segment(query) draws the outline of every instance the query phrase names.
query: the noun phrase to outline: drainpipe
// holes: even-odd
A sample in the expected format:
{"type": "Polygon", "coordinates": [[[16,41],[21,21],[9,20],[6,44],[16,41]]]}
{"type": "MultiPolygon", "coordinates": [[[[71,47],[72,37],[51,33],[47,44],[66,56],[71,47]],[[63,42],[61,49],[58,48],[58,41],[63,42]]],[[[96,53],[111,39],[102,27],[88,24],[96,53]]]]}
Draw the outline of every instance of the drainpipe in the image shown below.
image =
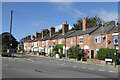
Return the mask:
{"type": "Polygon", "coordinates": [[[76,38],[76,47],[77,45],[77,36],[75,36],[76,38]]]}
{"type": "Polygon", "coordinates": [[[65,51],[66,57],[67,59],[66,47],[66,37],[65,39],[65,51]]]}

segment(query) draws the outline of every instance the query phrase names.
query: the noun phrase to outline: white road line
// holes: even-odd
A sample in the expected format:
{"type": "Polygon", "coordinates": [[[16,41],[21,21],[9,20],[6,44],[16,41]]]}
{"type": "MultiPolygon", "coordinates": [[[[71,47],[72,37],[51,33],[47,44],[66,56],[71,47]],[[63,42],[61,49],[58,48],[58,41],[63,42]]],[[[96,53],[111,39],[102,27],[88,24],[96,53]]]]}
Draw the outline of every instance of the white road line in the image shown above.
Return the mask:
{"type": "Polygon", "coordinates": [[[109,71],[107,72],[114,73],[119,73],[116,71],[109,71]]]}
{"type": "Polygon", "coordinates": [[[100,69],[98,70],[100,71],[104,71],[106,70],[100,69]]]}
{"type": "Polygon", "coordinates": [[[78,67],[76,66],[71,66],[74,67],[78,67]]]}

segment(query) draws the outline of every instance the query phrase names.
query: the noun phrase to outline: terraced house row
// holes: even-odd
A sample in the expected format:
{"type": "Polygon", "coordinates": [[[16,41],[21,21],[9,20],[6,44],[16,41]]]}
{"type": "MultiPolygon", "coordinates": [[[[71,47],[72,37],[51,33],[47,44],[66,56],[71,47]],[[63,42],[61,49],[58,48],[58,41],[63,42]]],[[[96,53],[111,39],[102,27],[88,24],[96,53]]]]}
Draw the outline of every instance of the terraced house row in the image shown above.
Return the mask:
{"type": "MultiPolygon", "coordinates": [[[[47,55],[52,52],[53,47],[58,44],[64,44],[63,49],[63,54],[67,55],[68,53],[68,49],[73,46],[78,45],[79,45],[80,48],[84,49],[85,55],[85,57],[89,56],[89,58],[94,58],[97,53],[97,52],[100,48],[104,48],[108,47],[110,48],[114,48],[113,41],[113,35],[119,35],[120,38],[120,26],[116,21],[113,21],[107,22],[101,26],[91,27],[91,24],[90,19],[86,18],[84,18],[83,21],[82,30],[73,31],[69,31],[69,23],[68,25],[66,20],[64,24],[63,22],[62,29],[62,33],[60,34],[55,34],[55,28],[51,26],[50,29],[50,36],[47,36],[47,30],[49,29],[43,29],[42,31],[42,35],[40,38],[40,33],[38,32],[36,32],[36,36],[33,35],[31,40],[31,35],[29,35],[21,39],[25,41],[24,46],[24,50],[27,52],[32,51],[36,51],[43,52],[47,53],[47,55]]],[[[118,48],[120,53],[120,49],[119,47],[120,45],[120,44],[119,44],[119,46],[116,46],[117,50],[118,48]]],[[[119,38],[119,42],[120,42],[120,40],[119,38]]]]}

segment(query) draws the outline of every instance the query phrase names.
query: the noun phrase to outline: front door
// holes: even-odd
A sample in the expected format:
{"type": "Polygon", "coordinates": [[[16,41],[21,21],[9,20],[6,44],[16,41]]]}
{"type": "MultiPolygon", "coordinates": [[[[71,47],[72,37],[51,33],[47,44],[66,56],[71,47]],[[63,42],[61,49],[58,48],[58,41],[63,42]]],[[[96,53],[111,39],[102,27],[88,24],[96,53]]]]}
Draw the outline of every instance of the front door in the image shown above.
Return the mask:
{"type": "Polygon", "coordinates": [[[94,50],[91,50],[91,59],[94,58],[94,50]]]}

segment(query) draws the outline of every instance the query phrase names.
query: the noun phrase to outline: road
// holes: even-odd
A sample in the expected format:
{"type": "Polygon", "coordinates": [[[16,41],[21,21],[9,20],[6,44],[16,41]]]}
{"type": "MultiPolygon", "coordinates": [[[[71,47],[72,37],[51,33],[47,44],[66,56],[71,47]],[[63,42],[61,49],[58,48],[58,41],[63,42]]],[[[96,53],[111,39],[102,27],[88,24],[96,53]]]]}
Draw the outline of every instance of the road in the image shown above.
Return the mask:
{"type": "MultiPolygon", "coordinates": [[[[70,61],[66,61],[54,59],[50,58],[34,56],[28,55],[24,55],[24,56],[23,60],[21,57],[17,57],[13,59],[10,57],[3,57],[2,60],[2,77],[5,78],[118,78],[118,70],[110,66],[100,65],[84,63],[70,61]]],[[[19,56],[21,56],[20,54],[19,56]]]]}

